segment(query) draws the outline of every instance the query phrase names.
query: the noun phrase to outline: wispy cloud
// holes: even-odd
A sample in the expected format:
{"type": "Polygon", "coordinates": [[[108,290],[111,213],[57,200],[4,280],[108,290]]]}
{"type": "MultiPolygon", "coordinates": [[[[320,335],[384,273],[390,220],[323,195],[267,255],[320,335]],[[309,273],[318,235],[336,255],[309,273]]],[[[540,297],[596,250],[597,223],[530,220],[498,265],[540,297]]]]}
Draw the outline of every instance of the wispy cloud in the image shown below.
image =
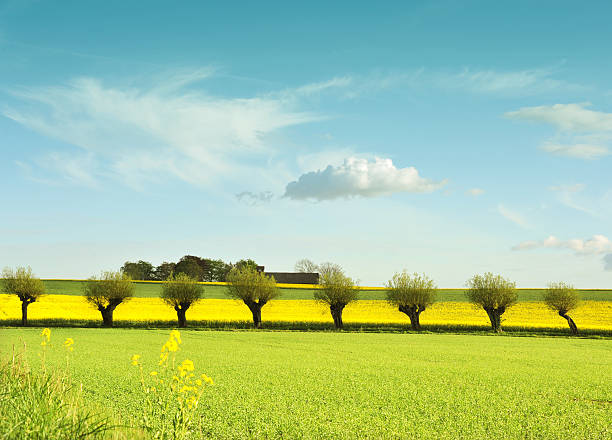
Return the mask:
{"type": "Polygon", "coordinates": [[[547,189],[556,193],[557,193],[557,197],[560,202],[565,206],[578,211],[586,213],[592,216],[596,216],[595,211],[584,206],[575,201],[576,194],[583,192],[587,185],[581,184],[574,184],[572,185],[557,185],[551,186],[547,189]]]}
{"type": "Polygon", "coordinates": [[[591,103],[574,103],[570,104],[557,104],[548,106],[525,107],[518,110],[505,113],[506,118],[544,123],[557,127],[558,133],[555,137],[549,139],[541,145],[540,149],[551,154],[587,160],[593,160],[612,154],[608,145],[612,131],[612,113],[605,113],[588,109],[591,103]],[[567,142],[559,142],[558,137],[567,137],[567,142]]]}
{"type": "Polygon", "coordinates": [[[78,181],[92,183],[103,177],[114,176],[131,185],[139,185],[143,179],[154,179],[161,174],[169,174],[189,182],[198,184],[207,183],[230,170],[248,167],[253,156],[269,151],[267,136],[282,128],[311,122],[322,119],[321,115],[298,110],[294,104],[280,98],[260,97],[230,99],[214,97],[183,88],[187,85],[205,79],[211,72],[205,69],[189,73],[183,73],[148,88],[122,88],[106,86],[94,78],[80,78],[61,86],[14,90],[12,94],[24,103],[20,108],[7,108],[2,112],[5,116],[36,131],[80,148],[87,153],[86,157],[95,159],[99,165],[97,171],[87,167],[73,166],[63,160],[54,160],[57,171],[78,181]]]}
{"type": "Polygon", "coordinates": [[[497,210],[499,214],[500,214],[505,218],[510,221],[523,228],[530,228],[529,224],[523,216],[519,213],[508,208],[502,204],[498,204],[497,210]]]}
{"type": "Polygon", "coordinates": [[[433,79],[438,85],[450,88],[467,90],[478,93],[493,94],[519,93],[528,94],[541,94],[560,89],[569,90],[567,89],[580,90],[585,88],[579,85],[570,83],[566,81],[554,78],[557,68],[543,68],[503,71],[488,69],[474,69],[466,68],[459,72],[433,75],[433,79]]]}
{"type": "Polygon", "coordinates": [[[400,192],[419,193],[427,193],[435,191],[445,185],[446,180],[436,182],[428,179],[422,178],[414,167],[403,168],[397,169],[390,159],[375,158],[373,162],[366,159],[351,157],[338,166],[329,165],[325,169],[306,173],[302,175],[295,181],[288,184],[284,196],[296,200],[303,200],[310,199],[320,201],[356,197],[376,197],[400,192]]]}
{"type": "Polygon", "coordinates": [[[552,235],[545,239],[540,241],[525,241],[513,247],[513,250],[529,250],[541,248],[560,249],[568,249],[573,251],[578,255],[591,255],[612,252],[612,243],[605,235],[595,235],[588,239],[572,239],[563,241],[552,235]]]}
{"type": "Polygon", "coordinates": [[[505,116],[512,119],[517,119],[550,124],[563,131],[584,132],[612,131],[612,113],[606,113],[587,109],[591,104],[587,102],[585,103],[557,104],[549,106],[523,107],[515,111],[507,112],[505,116]]]}

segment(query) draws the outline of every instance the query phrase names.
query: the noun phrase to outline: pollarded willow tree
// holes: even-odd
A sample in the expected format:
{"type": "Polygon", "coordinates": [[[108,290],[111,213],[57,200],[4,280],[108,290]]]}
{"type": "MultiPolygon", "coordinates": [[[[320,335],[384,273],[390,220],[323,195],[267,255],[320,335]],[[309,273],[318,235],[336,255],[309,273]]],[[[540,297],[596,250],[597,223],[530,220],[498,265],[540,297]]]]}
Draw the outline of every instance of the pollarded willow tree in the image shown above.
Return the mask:
{"type": "Polygon", "coordinates": [[[104,327],[113,327],[113,314],[116,307],[133,296],[134,288],[132,281],[127,275],[120,272],[107,271],[102,273],[100,277],[93,276],[86,281],[83,285],[83,292],[86,300],[100,311],[102,316],[104,327]]]}
{"type": "Polygon", "coordinates": [[[332,263],[325,263],[320,266],[320,270],[319,289],[315,290],[314,297],[317,300],[329,306],[336,330],[343,328],[342,314],[345,307],[352,302],[357,300],[359,291],[355,281],[349,277],[345,275],[340,266],[332,263]]]}
{"type": "Polygon", "coordinates": [[[271,276],[267,276],[262,272],[258,272],[255,268],[250,265],[234,266],[227,275],[227,293],[230,297],[241,300],[247,305],[252,314],[254,324],[255,328],[261,328],[261,310],[263,306],[273,299],[278,297],[280,293],[276,285],[275,279],[271,276]]]}
{"type": "Polygon", "coordinates": [[[204,289],[202,285],[198,283],[195,279],[182,272],[174,276],[169,277],[162,285],[161,298],[165,303],[174,308],[177,314],[178,327],[182,328],[186,327],[186,311],[194,304],[203,298],[204,289]]]}
{"type": "Polygon", "coordinates": [[[39,299],[45,293],[45,286],[43,282],[32,274],[31,268],[18,267],[16,270],[5,268],[2,274],[2,289],[5,293],[17,295],[21,302],[22,316],[22,325],[26,327],[28,318],[27,313],[29,305],[39,299]]]}
{"type": "Polygon", "coordinates": [[[571,333],[576,334],[578,333],[578,329],[575,323],[568,313],[578,307],[580,300],[580,293],[572,286],[562,282],[557,283],[550,283],[545,292],[543,299],[549,308],[557,312],[562,317],[567,320],[571,333]]]}
{"type": "Polygon", "coordinates": [[[517,302],[518,296],[515,283],[508,280],[499,275],[494,275],[488,272],[483,275],[476,275],[467,281],[467,287],[466,296],[472,303],[483,308],[486,312],[490,320],[493,331],[499,333],[502,331],[501,326],[501,317],[506,310],[517,302]]]}
{"type": "Polygon", "coordinates": [[[386,286],[389,290],[387,292],[387,301],[392,305],[398,307],[399,311],[406,314],[410,319],[412,329],[417,331],[421,329],[420,322],[420,315],[424,310],[435,302],[437,287],[432,279],[431,279],[424,274],[420,275],[416,273],[409,275],[406,270],[401,273],[397,273],[388,281],[386,286]]]}

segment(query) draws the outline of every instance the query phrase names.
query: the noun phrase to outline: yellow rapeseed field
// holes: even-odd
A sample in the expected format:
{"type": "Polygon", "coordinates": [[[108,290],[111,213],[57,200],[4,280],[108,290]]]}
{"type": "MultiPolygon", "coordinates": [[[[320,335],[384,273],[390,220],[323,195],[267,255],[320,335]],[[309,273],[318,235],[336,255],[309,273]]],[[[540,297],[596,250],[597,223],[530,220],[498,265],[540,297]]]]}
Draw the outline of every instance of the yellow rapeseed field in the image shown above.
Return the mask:
{"type": "MultiPolygon", "coordinates": [[[[30,319],[72,319],[101,320],[100,313],[86,302],[84,297],[64,295],[46,295],[28,307],[28,315],[30,319]]],[[[329,309],[313,300],[278,300],[271,302],[264,307],[262,313],[263,321],[322,322],[332,322],[329,309]]],[[[421,314],[421,324],[481,325],[486,326],[490,324],[484,311],[464,302],[439,302],[421,314]]],[[[508,310],[504,315],[503,325],[531,327],[566,327],[566,321],[550,310],[542,302],[520,302],[508,310]]],[[[117,307],[114,316],[115,321],[176,321],[176,312],[157,298],[133,298],[117,307]]],[[[187,320],[240,321],[247,321],[252,318],[248,309],[242,302],[229,299],[204,299],[191,308],[187,313],[187,320]]],[[[346,323],[356,322],[365,323],[409,323],[407,317],[383,301],[369,300],[362,300],[349,305],[345,309],[343,318],[346,323]]],[[[592,329],[612,330],[612,302],[604,301],[584,301],[580,307],[571,314],[579,328],[592,329]]],[[[19,299],[14,295],[0,294],[0,319],[19,319],[21,311],[19,299]]]]}

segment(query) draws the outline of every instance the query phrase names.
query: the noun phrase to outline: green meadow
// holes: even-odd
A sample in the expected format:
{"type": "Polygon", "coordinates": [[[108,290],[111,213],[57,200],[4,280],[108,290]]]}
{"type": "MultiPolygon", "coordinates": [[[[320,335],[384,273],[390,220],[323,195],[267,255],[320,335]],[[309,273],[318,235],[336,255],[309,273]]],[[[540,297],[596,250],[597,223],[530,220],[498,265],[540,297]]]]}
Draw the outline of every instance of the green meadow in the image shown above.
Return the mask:
{"type": "MultiPolygon", "coordinates": [[[[192,438],[245,439],[317,438],[328,439],[366,438],[375,439],[516,439],[533,438],[612,439],[612,344],[606,339],[458,335],[454,334],[318,333],[273,331],[207,331],[187,330],[182,332],[182,347],[176,354],[177,363],[187,358],[194,362],[196,373],[205,373],[214,379],[215,384],[206,388],[197,408],[192,438]]],[[[78,387],[82,384],[84,405],[102,412],[117,424],[132,424],[143,404],[138,368],[130,365],[131,355],[140,354],[145,375],[156,368],[161,346],[167,340],[168,330],[52,328],[51,343],[46,352],[46,365],[64,369],[68,360],[71,381],[78,387]],[[74,351],[68,357],[60,344],[68,337],[74,338],[74,351]]],[[[23,353],[33,370],[41,364],[40,328],[1,328],[0,333],[0,358],[7,360],[14,352],[23,353]]],[[[124,426],[108,434],[109,438],[129,438],[138,432],[124,426]]]]}
{"type": "MultiPolygon", "coordinates": [[[[66,280],[44,280],[47,294],[82,295],[82,281],[66,280]]],[[[161,289],[161,283],[155,282],[135,282],[135,297],[159,297],[161,289]]],[[[288,300],[297,299],[313,299],[314,290],[299,288],[280,288],[281,294],[280,299],[288,300]]],[[[603,301],[612,301],[612,290],[585,290],[580,290],[582,300],[603,301]]],[[[467,301],[463,289],[438,289],[438,301],[457,301],[462,302],[467,301]]],[[[518,289],[519,301],[541,301],[544,289],[518,289]]],[[[221,299],[227,298],[225,286],[205,285],[205,294],[206,298],[221,299]]],[[[363,289],[360,293],[360,300],[385,300],[386,291],[382,290],[371,290],[363,289]]]]}

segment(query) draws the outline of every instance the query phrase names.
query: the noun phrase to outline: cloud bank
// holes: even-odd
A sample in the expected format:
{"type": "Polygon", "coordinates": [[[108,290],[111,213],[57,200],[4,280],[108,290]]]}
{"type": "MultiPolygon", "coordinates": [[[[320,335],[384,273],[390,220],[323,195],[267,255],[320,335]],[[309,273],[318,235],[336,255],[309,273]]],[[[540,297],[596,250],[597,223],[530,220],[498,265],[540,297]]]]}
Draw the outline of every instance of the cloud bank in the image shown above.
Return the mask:
{"type": "Polygon", "coordinates": [[[343,164],[336,166],[329,165],[325,169],[306,173],[300,176],[298,180],[289,183],[286,187],[284,197],[296,200],[305,200],[310,199],[320,201],[356,197],[374,197],[388,195],[401,192],[416,193],[430,193],[444,186],[446,181],[436,182],[428,179],[422,178],[415,167],[396,168],[391,159],[375,158],[373,162],[366,159],[352,157],[345,159],[343,164]]]}

